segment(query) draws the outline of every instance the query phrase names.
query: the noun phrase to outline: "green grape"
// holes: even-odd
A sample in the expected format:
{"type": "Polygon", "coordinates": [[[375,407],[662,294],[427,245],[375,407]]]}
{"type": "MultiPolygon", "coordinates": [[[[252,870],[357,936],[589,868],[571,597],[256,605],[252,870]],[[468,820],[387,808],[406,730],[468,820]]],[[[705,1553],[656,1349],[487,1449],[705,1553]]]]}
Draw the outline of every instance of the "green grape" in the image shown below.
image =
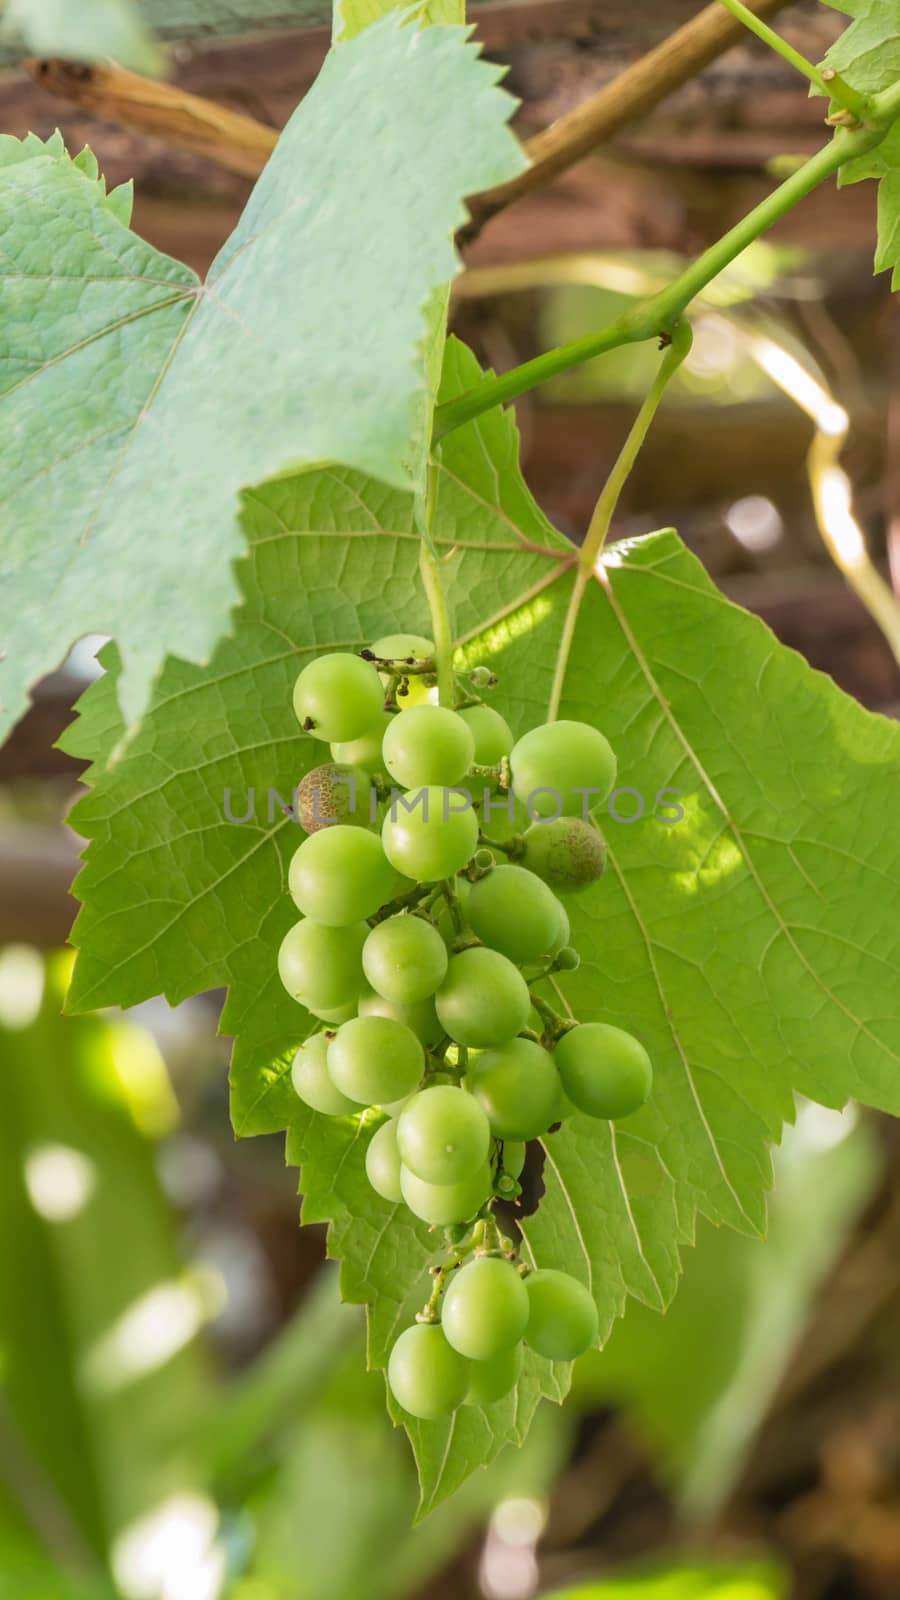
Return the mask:
{"type": "Polygon", "coordinates": [[[337,1087],[357,1104],[368,1106],[390,1103],[412,1093],[420,1080],[424,1069],[424,1052],[420,1041],[412,1031],[400,1023],[388,1018],[366,1016],[354,1018],[342,1025],[330,1043],[327,1059],[328,1072],[337,1087]]]}
{"type": "Polygon", "coordinates": [[[296,791],[296,814],[301,826],[308,835],[337,824],[348,824],[365,827],[370,823],[371,785],[369,777],[363,769],[336,763],[327,763],[314,768],[303,777],[296,791]]]}
{"type": "Polygon", "coordinates": [[[485,1164],[490,1144],[490,1131],[487,1117],[479,1104],[461,1088],[451,1084],[427,1087],[409,1101],[398,1119],[397,1138],[402,1162],[412,1172],[428,1184],[443,1185],[461,1183],[485,1164]]]}
{"type": "Polygon", "coordinates": [[[529,1298],[523,1280],[510,1262],[498,1257],[484,1256],[469,1262],[453,1275],[444,1294],[441,1312],[441,1321],[447,1341],[462,1354],[475,1361],[488,1360],[521,1341],[529,1315],[529,1298]]]}
{"type": "Polygon", "coordinates": [[[353,1017],[357,1014],[357,1003],[355,999],[342,1006],[333,1008],[325,1008],[315,1007],[307,1004],[307,1008],[320,1020],[332,1026],[339,1026],[353,1017]]]}
{"type": "Polygon", "coordinates": [[[400,1179],[403,1199],[411,1212],[420,1219],[434,1226],[444,1226],[471,1221],[490,1198],[492,1187],[492,1179],[489,1165],[485,1163],[476,1173],[461,1182],[449,1185],[434,1185],[420,1179],[402,1165],[400,1179]]]}
{"type": "Polygon", "coordinates": [[[367,924],[363,922],[337,929],[306,918],[294,925],[285,936],[279,949],[277,961],[279,975],[286,990],[293,998],[313,1011],[330,1010],[342,1007],[355,1000],[363,980],[361,961],[362,948],[369,931],[367,924]]]}
{"type": "Polygon", "coordinates": [[[458,1043],[478,1047],[488,1047],[505,1043],[526,1027],[530,1006],[530,997],[526,983],[518,969],[501,953],[483,947],[472,947],[450,957],[446,979],[435,999],[438,1017],[446,1032],[458,1043]]]}
{"type": "Polygon", "coordinates": [[[569,916],[561,901],[557,900],[560,918],[557,934],[546,952],[547,957],[553,959],[561,949],[569,945],[571,940],[571,929],[569,916]]]}
{"type": "Polygon", "coordinates": [[[564,720],[535,727],[518,740],[510,756],[512,787],[516,798],[527,806],[532,817],[579,816],[583,818],[608,796],[614,785],[617,767],[615,754],[603,734],[586,723],[564,720]]]}
{"type": "Polygon", "coordinates": [[[398,891],[397,874],[387,859],[377,835],[354,825],[337,825],[310,835],[295,851],[290,864],[288,878],[290,892],[299,911],[325,925],[342,927],[371,916],[398,891]]]}
{"type": "Polygon", "coordinates": [[[377,1129],[367,1148],[365,1162],[366,1174],[372,1187],[382,1198],[395,1203],[401,1201],[400,1172],[401,1165],[396,1136],[396,1122],[392,1120],[385,1123],[377,1129]]]}
{"type": "Polygon", "coordinates": [[[379,721],[383,712],[383,688],[377,673],[371,664],[352,654],[332,653],[316,658],[301,671],[294,686],[293,705],[299,723],[315,737],[327,741],[344,741],[356,739],[370,731],[379,721]]]}
{"type": "Polygon", "coordinates": [[[556,1048],[556,1060],[564,1091],[574,1106],[592,1116],[603,1119],[614,1119],[629,1116],[647,1101],[652,1085],[652,1065],[644,1046],[632,1035],[614,1026],[601,1023],[581,1023],[563,1034],[556,1048]]]}
{"type": "Polygon", "coordinates": [[[487,1115],[493,1134],[500,1139],[529,1140],[544,1134],[555,1119],[559,1103],[560,1079],[552,1057],[541,1045],[524,1038],[515,1038],[500,1047],[486,1050],[470,1065],[465,1084],[487,1115]]]}
{"type": "Polygon", "coordinates": [[[458,714],[469,728],[474,740],[474,762],[479,765],[495,766],[513,750],[514,736],[505,719],[494,708],[484,705],[475,705],[460,709],[458,714]]]}
{"type": "Polygon", "coordinates": [[[459,783],[471,767],[474,753],[474,739],[469,729],[455,711],[439,706],[418,704],[395,718],[384,734],[383,755],[385,768],[396,783],[407,791],[427,786],[451,786],[459,783]]]}
{"type": "Polygon", "coordinates": [[[396,1341],[390,1353],[387,1376],[390,1389],[397,1403],[411,1415],[427,1420],[435,1419],[449,1414],[465,1399],[469,1383],[469,1363],[447,1343],[440,1325],[436,1323],[419,1323],[405,1330],[396,1341]]]}
{"type": "Polygon", "coordinates": [[[427,786],[412,793],[393,799],[382,830],[384,852],[397,871],[419,882],[430,882],[451,877],[465,866],[478,846],[478,817],[470,805],[464,810],[454,809],[453,802],[460,803],[464,797],[437,786],[427,786]]]}
{"type": "MultiPolygon", "coordinates": [[[[435,649],[433,641],[425,637],[412,634],[394,634],[375,640],[370,647],[373,653],[380,658],[403,663],[410,657],[419,662],[433,658],[435,649]]],[[[417,674],[407,679],[407,693],[397,699],[402,710],[428,701],[433,691],[422,675],[417,674]]],[[[380,675],[385,688],[391,683],[391,674],[383,671],[380,675]]]]}
{"type": "Polygon", "coordinates": [[[442,1027],[437,1017],[433,998],[409,1004],[401,1004],[389,1001],[376,993],[363,993],[358,1000],[359,1015],[384,1016],[405,1024],[417,1035],[424,1045],[437,1044],[444,1036],[442,1027]]]}
{"type": "Polygon", "coordinates": [[[529,1303],[529,1314],[525,1337],[527,1344],[539,1354],[551,1360],[572,1360],[583,1354],[596,1343],[599,1327],[597,1308],[589,1291],[576,1279],[564,1272],[553,1269],[541,1269],[530,1274],[524,1282],[529,1303]]]}
{"type": "Polygon", "coordinates": [[[352,740],[330,742],[330,752],[334,761],[338,764],[361,770],[371,775],[384,772],[382,749],[383,738],[394,714],[382,711],[380,717],[369,731],[352,740]]]}
{"type": "Polygon", "coordinates": [[[520,1177],[524,1168],[526,1157],[526,1143],[519,1141],[509,1140],[503,1142],[503,1158],[502,1163],[503,1171],[509,1176],[515,1179],[520,1177]]]}
{"type": "Polygon", "coordinates": [[[324,1032],[310,1037],[300,1046],[294,1057],[291,1070],[292,1083],[296,1093],[302,1101],[313,1109],[326,1115],[346,1115],[355,1113],[359,1108],[337,1090],[327,1072],[326,1060],[329,1038],[324,1032]]]}
{"type": "Polygon", "coordinates": [[[489,1360],[473,1362],[471,1366],[469,1387],[466,1397],[466,1403],[479,1406],[489,1405],[504,1397],[516,1386],[522,1373],[524,1351],[522,1341],[500,1352],[489,1360]]]}
{"type": "Polygon", "coordinates": [[[363,968],[367,979],[374,989],[386,999],[403,1004],[415,1003],[433,995],[445,976],[448,962],[447,948],[437,929],[423,918],[407,914],[399,914],[385,920],[372,929],[363,951],[363,968]]]}
{"type": "Polygon", "coordinates": [[[534,824],[524,834],[524,852],[520,863],[537,875],[557,893],[576,893],[588,888],[602,875],[606,862],[606,847],[602,835],[593,825],[576,818],[562,817],[552,821],[534,824]]]}
{"type": "Polygon", "coordinates": [[[520,965],[536,961],[546,953],[560,933],[560,903],[546,883],[532,872],[521,866],[507,864],[495,867],[471,886],[466,915],[471,928],[482,942],[520,965]]]}
{"type": "Polygon", "coordinates": [[[376,639],[369,647],[374,655],[380,659],[404,663],[409,658],[419,661],[430,660],[434,655],[435,647],[434,642],[426,637],[409,633],[396,633],[376,639]]]}

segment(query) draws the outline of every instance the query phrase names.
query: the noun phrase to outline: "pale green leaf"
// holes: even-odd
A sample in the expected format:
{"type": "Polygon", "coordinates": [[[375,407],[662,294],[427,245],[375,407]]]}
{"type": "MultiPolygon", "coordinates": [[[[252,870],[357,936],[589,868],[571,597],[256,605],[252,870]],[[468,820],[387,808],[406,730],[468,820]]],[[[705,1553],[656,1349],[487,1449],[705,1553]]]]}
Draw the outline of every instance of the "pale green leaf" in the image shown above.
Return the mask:
{"type": "MultiPolygon", "coordinates": [[[[865,712],[721,595],[672,531],[611,548],[580,609],[563,696],[563,714],[599,723],[619,753],[621,782],[643,795],[644,820],[607,823],[611,865],[602,885],[570,902],[581,968],[565,978],[565,1004],[639,1032],[655,1060],[655,1091],[647,1108],[616,1127],[576,1116],[546,1142],[545,1199],[523,1226],[531,1255],[574,1271],[595,1293],[604,1339],[629,1295],[659,1309],[669,1303],[698,1214],[754,1234],[764,1230],[771,1146],[792,1114],[794,1089],[833,1107],[853,1096],[900,1111],[900,1011],[893,982],[900,946],[894,909],[900,872],[897,795],[900,727],[865,712]],[[674,785],[685,815],[674,826],[655,820],[657,791],[674,785]]],[[[306,1216],[331,1216],[348,1292],[374,1301],[371,1358],[383,1362],[391,1333],[413,1311],[429,1249],[413,1223],[379,1210],[360,1177],[365,1128],[299,1114],[287,1074],[292,1051],[311,1025],[279,988],[274,953],[293,917],[285,874],[298,832],[276,807],[266,820],[266,788],[286,796],[320,753],[299,735],[289,701],[295,672],[316,648],[351,648],[394,628],[426,629],[412,496],[343,469],[277,482],[245,497],[250,557],[239,572],[245,603],[207,670],[170,661],[145,724],[124,756],[79,805],[74,825],[93,842],[79,884],[77,1004],[132,1003],[161,990],[173,1003],[200,988],[231,986],[222,1027],[236,1034],[232,1111],[239,1134],[290,1126],[292,1156],[305,1165],[306,1216]],[[254,787],[256,816],[239,825],[222,814],[226,785],[238,817],[254,787]]],[[[574,582],[572,548],[543,519],[520,477],[512,419],[495,411],[443,441],[433,532],[465,658],[490,661],[500,678],[495,700],[519,732],[544,717],[574,582]]],[[[429,1500],[446,1491],[492,1442],[479,1421],[460,1414],[456,1427],[413,1428],[429,1500]]],[[[98,760],[115,739],[114,685],[106,680],[89,691],[69,744],[98,760]]],[[[448,348],[446,394],[475,386],[479,370],[460,346],[448,348]]]]}
{"type": "MultiPolygon", "coordinates": [[[[900,11],[895,0],[825,0],[826,4],[855,19],[827,53],[825,61],[843,76],[854,89],[868,93],[883,89],[900,79],[900,11]]],[[[876,272],[893,269],[892,288],[900,288],[900,124],[895,124],[881,143],[870,153],[847,164],[839,174],[839,183],[849,183],[868,178],[878,179],[878,233],[875,263],[876,272]]]]}
{"type": "Polygon", "coordinates": [[[0,395],[0,465],[4,474],[2,627],[4,646],[1,733],[25,707],[27,687],[87,631],[115,635],[122,652],[121,698],[129,724],[139,717],[164,654],[206,659],[236,595],[230,561],[241,552],[237,496],[243,486],[320,461],[341,460],[394,484],[422,485],[429,383],[422,351],[426,305],[459,268],[451,234],[464,217],[463,197],[519,169],[522,158],[505,122],[513,102],[495,86],[499,69],[480,61],[461,28],[415,30],[392,14],[334,52],[283,134],[241,220],[201,286],[186,268],[153,251],[120,224],[120,204],[53,146],[8,141],[0,152],[2,201],[7,218],[0,295],[5,392],[0,395]]]}

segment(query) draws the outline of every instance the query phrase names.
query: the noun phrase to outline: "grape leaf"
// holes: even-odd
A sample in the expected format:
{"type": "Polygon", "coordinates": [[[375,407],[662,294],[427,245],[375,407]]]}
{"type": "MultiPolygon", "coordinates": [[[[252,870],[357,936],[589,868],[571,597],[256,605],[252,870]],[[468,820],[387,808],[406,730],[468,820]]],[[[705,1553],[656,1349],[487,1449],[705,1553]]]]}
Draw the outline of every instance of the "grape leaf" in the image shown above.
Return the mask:
{"type": "MultiPolygon", "coordinates": [[[[644,799],[640,822],[609,821],[610,867],[602,886],[569,902],[582,967],[562,980],[565,1004],[639,1032],[657,1069],[651,1104],[616,1127],[577,1116],[546,1141],[544,1200],[523,1226],[527,1251],[577,1274],[595,1293],[604,1339],[628,1295],[660,1309],[670,1301],[698,1213],[754,1234],[764,1229],[770,1145],[793,1114],[793,1089],[832,1106],[852,1095],[900,1111],[900,1013],[892,980],[900,950],[894,907],[900,864],[897,812],[900,728],[863,710],[776,641],[763,623],[727,602],[671,530],[611,548],[583,600],[564,684],[563,715],[600,722],[620,754],[621,782],[644,799]],[[656,821],[658,790],[680,789],[681,821],[656,821]]],[[[298,734],[289,703],[293,676],[315,648],[354,647],[384,630],[426,628],[411,497],[343,468],[270,484],[244,497],[249,557],[239,570],[245,602],[207,669],[167,662],[150,714],[122,758],[78,805],[73,824],[91,841],[81,876],[74,997],[77,1005],[131,1004],[161,990],[173,1003],[203,987],[231,986],[222,1028],[235,1033],[232,1115],[239,1135],[290,1126],[290,1155],[304,1167],[305,1215],[335,1217],[330,1249],[343,1256],[346,1291],[374,1302],[371,1359],[383,1361],[392,1317],[408,1313],[428,1251],[415,1225],[390,1216],[361,1184],[363,1129],[299,1113],[287,1076],[291,1053],[310,1025],[274,977],[275,949],[294,916],[284,886],[297,830],[276,808],[266,820],[266,787],[286,795],[318,754],[298,734]],[[255,816],[240,825],[224,820],[224,786],[239,817],[254,786],[255,816]]],[[[511,417],[495,411],[449,436],[441,446],[433,531],[464,657],[489,660],[500,676],[496,702],[520,731],[544,716],[574,584],[573,549],[541,516],[520,476],[511,417]]],[[[411,1427],[429,1505],[500,1440],[491,1416],[411,1427]]],[[[89,690],[67,744],[98,759],[115,738],[115,685],[107,678],[89,690]]],[[[448,397],[479,382],[471,356],[451,343],[444,378],[448,397]]],[[[615,800],[622,817],[637,809],[635,794],[615,800]]],[[[559,1393],[564,1378],[544,1371],[545,1384],[559,1393]]]]}
{"type": "Polygon", "coordinates": [[[24,708],[27,688],[81,634],[98,631],[119,637],[123,663],[120,692],[128,724],[138,719],[165,652],[206,660],[236,594],[229,561],[241,552],[237,496],[242,487],[286,470],[337,458],[396,485],[423,480],[429,377],[419,347],[427,331],[425,305],[458,270],[451,235],[464,216],[463,197],[520,168],[523,158],[505,123],[513,102],[496,84],[499,69],[480,60],[461,27],[414,29],[392,14],[331,53],[312,89],[289,123],[239,223],[201,287],[188,269],[149,249],[125,227],[120,203],[54,143],[3,141],[0,172],[5,214],[0,349],[6,371],[0,456],[5,484],[0,546],[4,553],[2,733],[24,708]]]}
{"type": "MultiPolygon", "coordinates": [[[[840,73],[853,88],[866,93],[877,92],[900,79],[900,10],[894,0],[824,0],[827,4],[855,19],[826,54],[825,63],[840,73]]],[[[895,123],[881,143],[871,152],[847,164],[839,173],[839,184],[851,183],[867,178],[878,179],[878,234],[875,264],[875,272],[892,269],[892,288],[900,288],[900,123],[895,123]]]]}
{"type": "Polygon", "coordinates": [[[8,0],[2,19],[4,33],[15,32],[22,47],[38,55],[52,55],[92,61],[107,57],[137,72],[154,73],[161,69],[162,55],[150,29],[145,25],[133,0],[80,0],[73,6],[70,0],[8,0]]]}

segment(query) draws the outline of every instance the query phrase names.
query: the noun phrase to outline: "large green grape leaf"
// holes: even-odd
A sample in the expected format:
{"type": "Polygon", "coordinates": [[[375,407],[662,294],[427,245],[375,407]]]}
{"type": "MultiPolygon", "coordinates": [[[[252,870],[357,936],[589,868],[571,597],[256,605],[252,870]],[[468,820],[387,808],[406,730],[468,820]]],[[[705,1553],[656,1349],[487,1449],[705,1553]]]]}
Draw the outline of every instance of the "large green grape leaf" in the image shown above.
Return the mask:
{"type": "MultiPolygon", "coordinates": [[[[645,818],[633,824],[609,820],[610,868],[602,885],[570,903],[582,968],[564,979],[564,999],[578,1013],[638,1030],[655,1059],[655,1090],[649,1106],[617,1127],[577,1116],[546,1142],[545,1199],[524,1225],[526,1248],[537,1261],[567,1267],[593,1289],[605,1338],[629,1295],[660,1309],[670,1301],[698,1213],[754,1234],[764,1230],[770,1144],[793,1113],[793,1090],[834,1106],[853,1096],[900,1111],[900,1008],[892,980],[900,949],[894,906],[900,869],[897,821],[900,727],[865,712],[719,592],[671,530],[611,548],[583,600],[564,684],[562,713],[600,723],[620,754],[621,781],[644,797],[645,818]],[[679,788],[684,817],[673,825],[655,820],[657,790],[679,788]]],[[[357,645],[385,630],[426,628],[411,497],[344,468],[277,482],[245,496],[249,557],[239,570],[245,602],[207,669],[169,661],[144,726],[112,770],[96,769],[73,823],[91,842],[81,877],[74,996],[77,1005],[131,1004],[160,991],[174,1003],[198,989],[230,985],[222,1028],[236,1034],[232,1110],[238,1134],[290,1127],[291,1156],[304,1167],[305,1215],[334,1217],[331,1250],[343,1256],[346,1291],[374,1303],[371,1359],[382,1362],[390,1332],[413,1306],[428,1258],[427,1236],[374,1201],[360,1177],[365,1129],[299,1113],[287,1076],[291,1053],[310,1023],[278,986],[274,952],[294,916],[284,884],[297,829],[276,807],[266,821],[266,789],[286,795],[317,754],[299,735],[290,710],[291,681],[314,649],[357,645]],[[239,818],[254,786],[256,815],[240,825],[223,816],[224,787],[239,818]]],[[[573,550],[540,515],[518,474],[515,426],[496,411],[448,436],[441,448],[433,531],[463,652],[497,669],[497,703],[520,731],[544,717],[574,583],[573,550]]],[[[500,1403],[491,1416],[413,1428],[428,1505],[509,1433],[500,1403]]],[[[68,743],[99,761],[116,739],[115,686],[106,678],[89,690],[68,743]]],[[[471,356],[451,344],[445,380],[448,396],[479,381],[471,356]]],[[[634,795],[616,804],[622,816],[636,808],[634,795]]],[[[545,1372],[546,1387],[558,1392],[563,1379],[545,1372]]]]}
{"type": "MultiPolygon", "coordinates": [[[[826,54],[826,63],[842,74],[853,88],[867,93],[881,90],[900,79],[900,9],[894,0],[824,0],[827,4],[855,19],[826,54]]],[[[892,269],[892,288],[900,287],[900,123],[895,123],[881,143],[869,154],[847,164],[838,175],[841,184],[872,178],[878,179],[878,235],[875,262],[875,271],[892,269]]]]}
{"type": "Polygon", "coordinates": [[[512,102],[459,26],[418,30],[392,13],[331,53],[312,89],[289,123],[237,227],[201,286],[189,270],[152,250],[128,230],[122,195],[107,198],[94,172],[68,160],[57,141],[0,142],[4,253],[0,261],[0,468],[5,478],[0,543],[3,556],[1,734],[22,711],[28,686],[84,632],[103,632],[119,638],[123,663],[120,692],[128,723],[138,719],[165,653],[206,660],[237,594],[229,562],[241,552],[238,491],[271,475],[337,459],[396,485],[420,485],[423,475],[430,380],[425,309],[458,269],[451,235],[464,216],[463,197],[520,168],[523,158],[506,124],[512,102]]]}
{"type": "Polygon", "coordinates": [[[162,54],[134,0],[79,0],[74,6],[71,0],[7,0],[6,9],[1,14],[3,35],[13,33],[22,52],[67,57],[91,61],[109,57],[124,66],[140,72],[151,73],[158,71],[162,62],[162,54]]]}

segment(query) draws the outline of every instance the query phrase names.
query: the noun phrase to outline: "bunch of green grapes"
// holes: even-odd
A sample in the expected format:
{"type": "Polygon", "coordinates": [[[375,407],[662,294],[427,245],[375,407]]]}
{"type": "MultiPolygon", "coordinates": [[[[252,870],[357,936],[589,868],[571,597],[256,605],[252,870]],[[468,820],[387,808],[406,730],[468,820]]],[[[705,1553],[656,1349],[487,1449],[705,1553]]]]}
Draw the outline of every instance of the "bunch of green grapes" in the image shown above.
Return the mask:
{"type": "Polygon", "coordinates": [[[306,1105],[327,1116],[358,1116],[365,1107],[382,1114],[366,1148],[366,1173],[375,1193],[446,1233],[449,1256],[436,1268],[428,1305],[392,1348],[387,1378],[398,1404],[419,1418],[443,1416],[464,1400],[490,1404],[516,1385],[525,1343],[547,1359],[573,1359],[596,1342],[598,1323],[594,1300],[580,1282],[555,1268],[528,1269],[497,1225],[494,1202],[517,1200],[528,1142],[540,1139],[575,1112],[610,1120],[636,1112],[650,1094],[653,1069],[641,1041],[609,1023],[561,1018],[535,990],[543,978],[579,965],[562,896],[587,890],[602,875],[606,849],[589,811],[608,797],[616,778],[616,757],[604,736],[588,724],[560,720],[514,737],[506,721],[477,694],[493,677],[483,667],[457,677],[458,707],[436,705],[434,647],[429,639],[395,634],[359,653],[328,653],[303,668],[294,688],[294,710],[305,733],[329,745],[331,760],[313,769],[298,787],[297,816],[307,834],[289,865],[289,889],[301,916],[282,941],[277,966],[287,992],[325,1025],[298,1048],[292,1066],[293,1087],[306,1105]],[[531,826],[503,841],[485,838],[479,813],[508,792],[528,810],[531,826]]]}

